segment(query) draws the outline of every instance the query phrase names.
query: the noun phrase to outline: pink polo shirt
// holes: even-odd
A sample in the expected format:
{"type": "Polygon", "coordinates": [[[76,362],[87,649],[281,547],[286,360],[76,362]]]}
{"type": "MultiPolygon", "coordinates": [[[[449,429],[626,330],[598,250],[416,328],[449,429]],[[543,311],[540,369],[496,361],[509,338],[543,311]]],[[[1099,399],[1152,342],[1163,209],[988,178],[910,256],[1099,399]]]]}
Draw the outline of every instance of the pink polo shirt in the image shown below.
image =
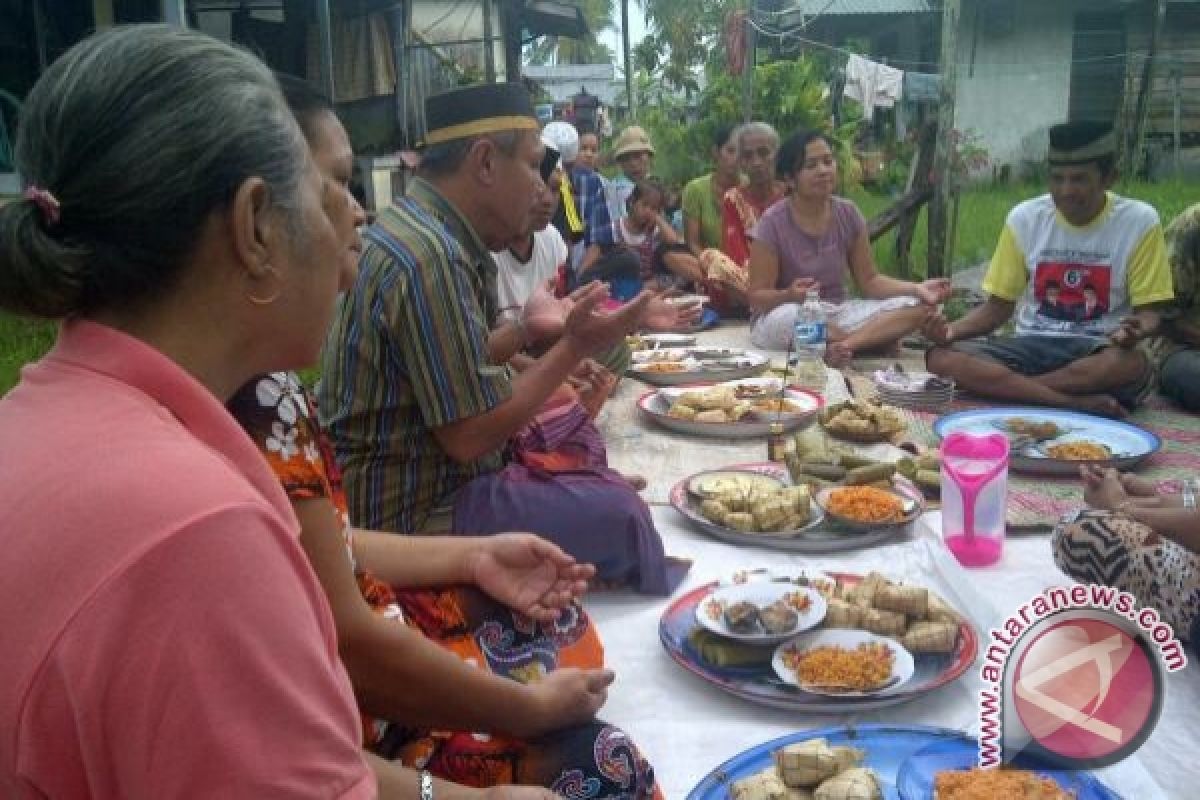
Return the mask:
{"type": "Polygon", "coordinates": [[[296,540],[298,527],[285,495],[255,447],[215,397],[168,358],[135,339],[93,322],[66,322],[51,354],[23,371],[21,384],[0,401],[0,796],[78,798],[373,798],[376,784],[361,755],[358,718],[350,685],[338,659],[333,621],[322,592],[296,540]]]}

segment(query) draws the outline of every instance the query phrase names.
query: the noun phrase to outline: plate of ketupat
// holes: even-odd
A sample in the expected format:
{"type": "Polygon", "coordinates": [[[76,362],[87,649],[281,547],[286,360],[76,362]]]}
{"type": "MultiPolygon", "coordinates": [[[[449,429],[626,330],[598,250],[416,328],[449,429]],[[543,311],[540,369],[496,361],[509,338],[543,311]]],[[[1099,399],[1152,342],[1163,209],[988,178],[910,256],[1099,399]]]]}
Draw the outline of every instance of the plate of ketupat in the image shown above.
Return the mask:
{"type": "Polygon", "coordinates": [[[1025,756],[1019,756],[1013,763],[997,768],[982,769],[978,767],[978,744],[973,738],[961,736],[931,744],[913,754],[900,765],[896,785],[902,800],[991,800],[995,798],[1011,798],[1015,800],[1117,800],[1118,796],[1087,772],[1062,769],[1025,756]]]}
{"type": "Polygon", "coordinates": [[[825,599],[825,616],[814,631],[868,633],[892,639],[911,654],[914,672],[906,682],[887,685],[886,690],[866,694],[806,691],[777,675],[772,665],[776,649],[720,637],[703,627],[696,616],[715,591],[734,584],[719,581],[686,593],[671,604],[660,619],[660,638],[669,655],[685,670],[719,688],[754,703],[806,713],[845,713],[874,710],[910,700],[938,689],[964,675],[978,654],[978,637],[971,625],[936,593],[923,586],[897,583],[877,573],[862,576],[801,570],[791,580],[787,575],[755,574],[751,581],[811,587],[825,599]]]}
{"type": "MultiPolygon", "coordinates": [[[[754,746],[715,767],[686,795],[687,800],[886,800],[929,800],[934,799],[932,778],[914,788],[907,783],[920,754],[951,746],[975,754],[976,742],[959,731],[936,727],[886,724],[863,724],[831,727],[796,732],[754,746]]],[[[1117,800],[1118,796],[1087,773],[1064,773],[1070,778],[1057,785],[1075,793],[1076,800],[1117,800]]],[[[1009,796],[998,794],[977,795],[988,800],[1009,796]]]]}
{"type": "Polygon", "coordinates": [[[912,678],[916,668],[912,654],[894,639],[859,630],[833,629],[804,634],[788,641],[778,647],[772,660],[772,667],[781,680],[810,693],[841,697],[869,697],[895,691],[912,678]]]}

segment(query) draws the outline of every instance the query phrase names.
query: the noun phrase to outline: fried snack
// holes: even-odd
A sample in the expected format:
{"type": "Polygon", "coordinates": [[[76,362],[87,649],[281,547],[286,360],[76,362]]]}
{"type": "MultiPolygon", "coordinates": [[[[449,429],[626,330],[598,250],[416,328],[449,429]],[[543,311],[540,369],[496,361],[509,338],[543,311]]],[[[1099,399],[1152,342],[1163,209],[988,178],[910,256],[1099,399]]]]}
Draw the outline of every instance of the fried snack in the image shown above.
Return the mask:
{"type": "Polygon", "coordinates": [[[797,625],[799,618],[797,611],[786,599],[781,599],[760,610],[759,615],[761,625],[766,632],[773,635],[783,634],[793,630],[797,625]]]}
{"type": "Polygon", "coordinates": [[[815,787],[838,773],[839,765],[836,755],[823,737],[788,745],[774,752],[775,765],[779,775],[786,786],[796,788],[808,788],[815,787]]]}
{"type": "Polygon", "coordinates": [[[826,510],[836,515],[859,523],[870,524],[887,524],[899,522],[903,519],[903,505],[899,498],[890,492],[869,486],[855,486],[836,489],[829,493],[826,510]]]}
{"type": "Polygon", "coordinates": [[[741,601],[730,606],[724,610],[723,616],[725,624],[733,633],[748,634],[757,632],[761,624],[761,620],[759,608],[751,602],[741,601]]]}
{"type": "Polygon", "coordinates": [[[748,270],[742,268],[720,250],[715,248],[709,248],[702,251],[698,259],[701,267],[710,281],[722,283],[743,291],[748,287],[748,270]]]}
{"type": "Polygon", "coordinates": [[[907,628],[907,620],[904,614],[875,608],[868,608],[863,611],[861,622],[861,629],[878,635],[898,638],[904,636],[907,628]]]}
{"type": "Polygon", "coordinates": [[[1061,436],[1064,432],[1057,424],[1051,421],[1040,421],[1017,417],[1005,420],[1004,427],[1009,433],[1029,436],[1038,441],[1044,441],[1061,436]]]}
{"type": "Polygon", "coordinates": [[[783,782],[773,766],[763,771],[734,782],[731,787],[730,794],[732,800],[788,800],[788,792],[783,782]]]}
{"type": "Polygon", "coordinates": [[[1097,461],[1110,459],[1112,455],[1111,450],[1103,444],[1087,441],[1074,441],[1050,445],[1044,448],[1048,456],[1055,459],[1073,461],[1097,461]]]}
{"type": "Polygon", "coordinates": [[[874,771],[866,768],[852,768],[821,784],[814,794],[814,800],[880,800],[883,796],[879,780],[874,771]]]}
{"type": "Polygon", "coordinates": [[[929,593],[927,589],[921,587],[887,584],[879,587],[874,598],[874,606],[879,609],[897,612],[916,617],[924,617],[928,611],[929,603],[929,593]]]}
{"type": "Polygon", "coordinates": [[[729,421],[725,411],[718,409],[712,409],[698,412],[693,419],[698,422],[713,423],[725,423],[729,421]]]}
{"type": "Polygon", "coordinates": [[[751,408],[756,411],[763,413],[797,413],[801,411],[801,406],[793,401],[786,398],[780,398],[776,397],[757,400],[751,403],[751,408]]]}
{"type": "Polygon", "coordinates": [[[935,800],[992,800],[999,798],[1018,800],[1070,800],[1074,795],[1059,787],[1053,780],[1039,776],[1029,771],[1005,768],[993,769],[973,768],[969,770],[949,770],[937,773],[934,780],[935,800]]]}
{"type": "Polygon", "coordinates": [[[687,366],[680,362],[663,361],[665,362],[654,362],[646,364],[640,370],[648,373],[677,373],[687,371],[687,366]]]}
{"type": "Polygon", "coordinates": [[[829,598],[827,602],[827,610],[822,625],[827,628],[859,629],[862,622],[863,609],[858,606],[837,598],[829,598]]]}
{"type": "Polygon", "coordinates": [[[817,647],[804,652],[786,650],[783,655],[784,664],[795,672],[801,685],[841,688],[852,691],[867,691],[885,684],[891,676],[896,656],[891,648],[881,642],[865,642],[852,649],[833,645],[817,647]]]}
{"type": "Polygon", "coordinates": [[[921,620],[912,623],[901,640],[903,645],[913,654],[926,653],[951,653],[955,650],[959,631],[958,625],[946,622],[933,622],[921,620]]]}

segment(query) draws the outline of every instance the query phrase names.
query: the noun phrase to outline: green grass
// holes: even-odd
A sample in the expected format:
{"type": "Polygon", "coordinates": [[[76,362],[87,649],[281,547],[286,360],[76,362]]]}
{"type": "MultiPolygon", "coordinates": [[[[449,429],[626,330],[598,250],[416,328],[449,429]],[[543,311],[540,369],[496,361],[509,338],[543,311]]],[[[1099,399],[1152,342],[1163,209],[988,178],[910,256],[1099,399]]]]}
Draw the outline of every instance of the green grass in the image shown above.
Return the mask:
{"type": "Polygon", "coordinates": [[[50,322],[23,319],[0,313],[0,395],[5,394],[17,381],[22,366],[38,358],[48,350],[54,339],[56,327],[50,322]]]}
{"type": "MultiPolygon", "coordinates": [[[[988,261],[1009,209],[1016,203],[1045,191],[1043,186],[1035,184],[1017,184],[1005,186],[977,186],[962,195],[952,263],[956,271],[988,261]]],[[[16,383],[20,367],[42,355],[53,342],[55,327],[52,323],[19,319],[0,313],[0,395],[4,394],[16,383]]],[[[1181,181],[1159,183],[1129,182],[1116,186],[1116,192],[1149,202],[1158,210],[1165,224],[1199,198],[1194,187],[1181,181]]],[[[892,202],[892,198],[857,189],[848,193],[868,218],[881,211],[892,202]]],[[[913,243],[912,262],[916,276],[924,276],[926,267],[926,214],[922,212],[913,243]]],[[[874,252],[881,269],[887,272],[895,272],[894,233],[890,233],[875,243],[874,252]]],[[[304,379],[311,384],[316,378],[315,369],[303,372],[304,379]]]]}
{"type": "MultiPolygon", "coordinates": [[[[960,198],[958,223],[952,261],[953,271],[969,268],[989,260],[1009,210],[1019,202],[1045,192],[1044,184],[1013,184],[998,186],[980,186],[965,192],[960,198]]],[[[1165,225],[1188,206],[1200,199],[1194,187],[1180,180],[1162,183],[1126,182],[1114,187],[1117,193],[1148,202],[1157,209],[1165,225]]],[[[922,210],[915,234],[911,254],[912,270],[917,277],[924,276],[926,270],[927,246],[926,213],[922,210]]],[[[860,188],[849,192],[848,196],[857,203],[868,219],[893,203],[892,198],[870,193],[860,188]]],[[[895,273],[894,230],[874,243],[873,251],[877,262],[884,272],[895,273]]]]}

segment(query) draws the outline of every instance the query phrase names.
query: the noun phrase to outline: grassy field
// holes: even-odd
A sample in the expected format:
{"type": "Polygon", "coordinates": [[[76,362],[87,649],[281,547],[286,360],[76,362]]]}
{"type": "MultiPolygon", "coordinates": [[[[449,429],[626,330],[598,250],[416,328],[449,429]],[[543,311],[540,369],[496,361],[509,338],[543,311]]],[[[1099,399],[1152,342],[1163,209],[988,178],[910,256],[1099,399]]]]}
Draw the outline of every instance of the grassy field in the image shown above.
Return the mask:
{"type": "MultiPolygon", "coordinates": [[[[1044,187],[1029,184],[1021,185],[978,187],[965,193],[961,197],[953,263],[956,270],[975,266],[989,259],[1009,209],[1018,202],[1044,191],[1044,187]]],[[[20,320],[0,313],[0,396],[16,383],[20,367],[43,354],[53,340],[54,326],[48,323],[20,320]]],[[[1183,182],[1129,183],[1117,187],[1118,192],[1150,203],[1157,208],[1164,222],[1168,222],[1189,205],[1200,200],[1200,190],[1183,182]]],[[[892,202],[890,198],[860,190],[849,193],[868,218],[884,209],[892,202]]],[[[920,277],[925,274],[926,234],[925,217],[923,211],[912,248],[914,272],[920,277]]],[[[894,232],[875,242],[874,253],[882,270],[894,272],[894,232]]]]}

